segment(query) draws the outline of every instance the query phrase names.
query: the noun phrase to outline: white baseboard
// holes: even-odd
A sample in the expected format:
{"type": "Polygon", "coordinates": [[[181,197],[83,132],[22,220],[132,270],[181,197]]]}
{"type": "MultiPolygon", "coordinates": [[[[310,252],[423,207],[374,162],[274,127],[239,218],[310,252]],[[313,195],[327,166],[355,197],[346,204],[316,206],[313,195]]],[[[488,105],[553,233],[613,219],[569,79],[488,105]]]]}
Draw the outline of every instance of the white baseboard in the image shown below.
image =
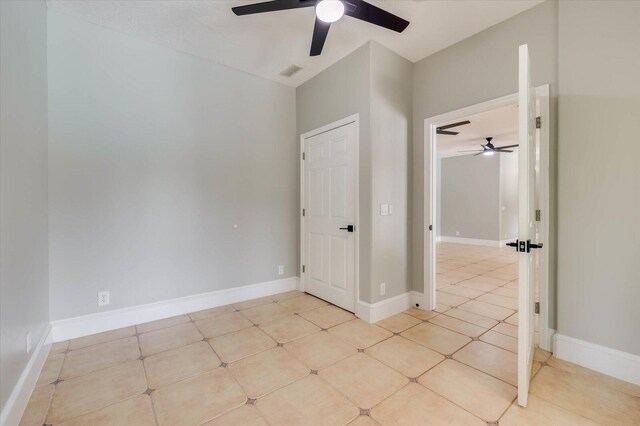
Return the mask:
{"type": "Polygon", "coordinates": [[[438,241],[443,242],[455,243],[472,245],[476,245],[494,247],[505,247],[507,242],[513,241],[515,239],[499,240],[489,240],[468,238],[458,237],[444,236],[440,236],[438,241]]]}
{"type": "Polygon", "coordinates": [[[0,414],[0,425],[18,425],[20,421],[34,389],[39,376],[51,348],[51,325],[48,324],[41,338],[33,352],[0,414]]]}
{"type": "Polygon", "coordinates": [[[57,342],[147,322],[207,309],[297,289],[298,285],[298,277],[291,277],[282,279],[221,290],[142,305],[60,320],[52,321],[53,342],[57,342]]]}
{"type": "Polygon", "coordinates": [[[557,358],[574,363],[610,376],[638,385],[640,385],[640,356],[610,348],[556,333],[554,337],[554,354],[557,358]]]}
{"type": "Polygon", "coordinates": [[[419,292],[411,291],[372,304],[359,300],[356,305],[356,311],[355,313],[357,317],[369,323],[374,323],[402,312],[412,307],[416,303],[422,303],[422,296],[419,292]]]}

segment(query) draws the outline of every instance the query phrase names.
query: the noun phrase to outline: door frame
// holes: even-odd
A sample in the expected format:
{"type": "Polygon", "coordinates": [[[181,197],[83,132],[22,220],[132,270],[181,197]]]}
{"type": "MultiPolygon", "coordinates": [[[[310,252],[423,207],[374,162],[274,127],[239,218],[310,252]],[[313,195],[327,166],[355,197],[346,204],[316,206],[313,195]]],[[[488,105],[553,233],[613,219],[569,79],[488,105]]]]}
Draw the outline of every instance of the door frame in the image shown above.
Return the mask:
{"type": "MultiPolygon", "coordinates": [[[[472,115],[502,107],[518,104],[518,92],[512,94],[445,113],[424,120],[425,147],[423,174],[423,186],[425,194],[423,208],[423,218],[424,222],[423,235],[423,306],[428,310],[435,310],[436,286],[436,229],[429,230],[430,224],[435,226],[437,217],[436,192],[436,127],[443,122],[456,120],[472,115]]],[[[540,251],[539,288],[540,315],[539,320],[539,344],[541,348],[548,351],[552,349],[551,337],[553,333],[548,329],[549,299],[549,246],[551,242],[549,236],[550,202],[549,151],[550,123],[550,86],[547,84],[535,87],[536,98],[540,100],[541,127],[539,131],[540,143],[540,206],[542,218],[540,222],[540,239],[545,245],[540,251]]]]}
{"type": "Polygon", "coordinates": [[[359,165],[359,131],[360,123],[359,114],[357,113],[344,118],[330,123],[300,135],[300,151],[299,155],[300,167],[300,200],[299,204],[300,224],[300,260],[299,271],[300,275],[299,288],[300,291],[305,291],[305,281],[306,272],[302,272],[302,266],[305,265],[304,249],[305,243],[305,225],[306,217],[302,215],[302,210],[304,209],[305,191],[304,167],[305,165],[303,157],[305,140],[318,135],[350,124],[355,123],[355,161],[354,200],[355,204],[354,211],[354,222],[355,230],[353,234],[355,239],[354,244],[354,299],[353,312],[355,312],[359,298],[359,259],[360,225],[359,218],[360,206],[359,165]]]}

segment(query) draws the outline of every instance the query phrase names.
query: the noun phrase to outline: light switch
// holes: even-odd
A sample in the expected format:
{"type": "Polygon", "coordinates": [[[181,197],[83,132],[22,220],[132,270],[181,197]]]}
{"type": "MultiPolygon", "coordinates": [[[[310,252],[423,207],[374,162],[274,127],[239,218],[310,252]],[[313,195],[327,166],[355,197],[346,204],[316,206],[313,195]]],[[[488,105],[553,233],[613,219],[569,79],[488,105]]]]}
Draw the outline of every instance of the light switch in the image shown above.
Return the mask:
{"type": "Polygon", "coordinates": [[[389,204],[388,214],[391,215],[394,213],[394,208],[393,204],[389,204]]]}
{"type": "Polygon", "coordinates": [[[381,204],[380,207],[380,214],[381,216],[385,216],[389,214],[389,205],[387,204],[381,204]]]}

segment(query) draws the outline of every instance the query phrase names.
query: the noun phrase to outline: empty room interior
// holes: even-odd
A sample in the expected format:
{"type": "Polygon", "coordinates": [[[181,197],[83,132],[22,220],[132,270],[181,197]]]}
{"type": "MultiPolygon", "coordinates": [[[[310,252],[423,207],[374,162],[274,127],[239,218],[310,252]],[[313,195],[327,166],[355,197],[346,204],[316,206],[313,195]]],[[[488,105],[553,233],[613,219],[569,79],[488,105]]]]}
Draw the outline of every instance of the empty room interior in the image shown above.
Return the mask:
{"type": "Polygon", "coordinates": [[[98,425],[217,426],[226,425],[639,425],[640,417],[640,2],[632,0],[273,0],[0,0],[0,426],[98,425]]]}

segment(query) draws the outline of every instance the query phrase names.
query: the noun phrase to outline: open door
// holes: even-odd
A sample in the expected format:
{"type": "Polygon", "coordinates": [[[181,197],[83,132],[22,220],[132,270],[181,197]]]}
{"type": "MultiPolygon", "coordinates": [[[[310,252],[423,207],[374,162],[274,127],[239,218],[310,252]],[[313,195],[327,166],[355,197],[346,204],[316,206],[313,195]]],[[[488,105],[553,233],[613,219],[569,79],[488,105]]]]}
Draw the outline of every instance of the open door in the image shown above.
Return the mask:
{"type": "Polygon", "coordinates": [[[519,181],[519,212],[518,239],[515,244],[519,255],[519,310],[518,341],[518,405],[527,406],[534,351],[535,277],[535,262],[533,249],[540,248],[542,244],[536,244],[535,219],[535,163],[536,159],[535,148],[535,93],[532,86],[531,70],[528,45],[519,46],[519,181]]]}

